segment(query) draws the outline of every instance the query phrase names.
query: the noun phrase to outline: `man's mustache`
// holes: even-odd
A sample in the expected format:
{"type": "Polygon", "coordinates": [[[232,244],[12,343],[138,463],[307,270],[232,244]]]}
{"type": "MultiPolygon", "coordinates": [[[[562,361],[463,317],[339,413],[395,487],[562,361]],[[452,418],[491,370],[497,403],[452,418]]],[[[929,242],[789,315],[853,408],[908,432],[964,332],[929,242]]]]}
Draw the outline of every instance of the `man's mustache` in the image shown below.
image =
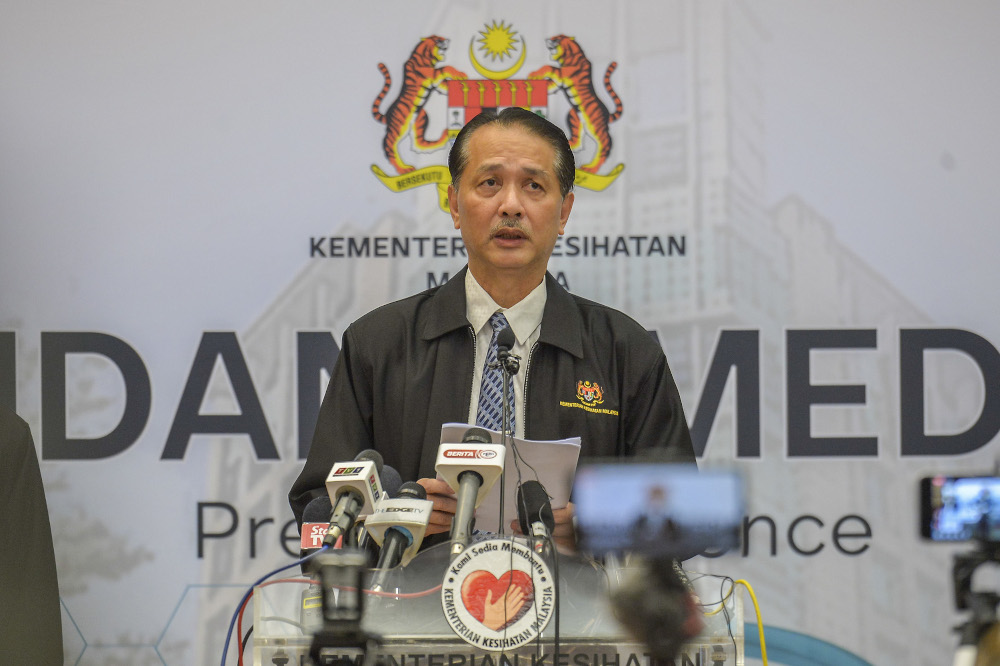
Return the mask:
{"type": "Polygon", "coordinates": [[[490,237],[492,238],[497,236],[500,231],[509,229],[513,229],[521,232],[523,235],[528,236],[528,232],[521,223],[520,220],[513,218],[505,218],[499,223],[493,226],[491,229],[490,237]]]}

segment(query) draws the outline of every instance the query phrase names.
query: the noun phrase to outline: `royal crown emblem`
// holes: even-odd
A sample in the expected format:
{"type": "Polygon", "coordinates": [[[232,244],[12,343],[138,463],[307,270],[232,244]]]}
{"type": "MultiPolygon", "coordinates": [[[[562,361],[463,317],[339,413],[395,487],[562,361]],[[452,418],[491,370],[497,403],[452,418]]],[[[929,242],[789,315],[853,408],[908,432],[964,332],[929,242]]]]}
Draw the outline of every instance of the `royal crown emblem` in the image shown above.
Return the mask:
{"type": "Polygon", "coordinates": [[[585,381],[579,381],[577,384],[577,396],[584,404],[591,405],[596,405],[604,402],[603,391],[599,385],[595,382],[585,381]]]}

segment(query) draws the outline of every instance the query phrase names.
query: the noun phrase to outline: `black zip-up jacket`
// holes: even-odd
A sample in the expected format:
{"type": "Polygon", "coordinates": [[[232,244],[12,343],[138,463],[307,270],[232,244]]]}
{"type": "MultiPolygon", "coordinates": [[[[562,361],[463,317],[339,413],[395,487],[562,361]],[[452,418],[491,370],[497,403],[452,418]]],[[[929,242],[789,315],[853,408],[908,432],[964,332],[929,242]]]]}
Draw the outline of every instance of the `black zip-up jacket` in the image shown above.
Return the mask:
{"type": "MultiPolygon", "coordinates": [[[[334,463],[352,460],[360,451],[374,447],[405,481],[433,477],[442,423],[467,421],[474,373],[475,334],[466,317],[465,268],[445,284],[379,308],[355,321],[344,333],[340,355],[323,401],[307,461],[288,496],[296,518],[301,524],[303,510],[310,500],[325,493],[324,481],[334,463]]],[[[539,338],[520,368],[527,378],[524,404],[520,414],[526,439],[549,440],[580,436],[582,457],[625,457],[652,450],[673,461],[695,463],[693,448],[678,392],[661,347],[643,327],[619,311],[570,294],[549,274],[545,275],[547,294],[539,338]]]]}

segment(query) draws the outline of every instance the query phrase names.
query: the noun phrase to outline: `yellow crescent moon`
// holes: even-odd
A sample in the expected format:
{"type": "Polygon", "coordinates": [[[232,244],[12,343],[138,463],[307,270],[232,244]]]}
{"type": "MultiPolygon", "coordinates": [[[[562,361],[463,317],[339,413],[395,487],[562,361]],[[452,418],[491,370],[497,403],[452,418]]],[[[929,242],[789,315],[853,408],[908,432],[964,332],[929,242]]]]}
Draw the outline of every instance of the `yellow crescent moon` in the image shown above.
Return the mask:
{"type": "Polygon", "coordinates": [[[470,60],[478,73],[487,78],[493,80],[501,80],[509,78],[514,74],[522,67],[526,57],[526,50],[523,36],[521,42],[522,51],[517,61],[509,68],[500,72],[494,72],[483,67],[476,59],[474,47],[475,39],[470,40],[470,45],[469,54],[470,60]]]}

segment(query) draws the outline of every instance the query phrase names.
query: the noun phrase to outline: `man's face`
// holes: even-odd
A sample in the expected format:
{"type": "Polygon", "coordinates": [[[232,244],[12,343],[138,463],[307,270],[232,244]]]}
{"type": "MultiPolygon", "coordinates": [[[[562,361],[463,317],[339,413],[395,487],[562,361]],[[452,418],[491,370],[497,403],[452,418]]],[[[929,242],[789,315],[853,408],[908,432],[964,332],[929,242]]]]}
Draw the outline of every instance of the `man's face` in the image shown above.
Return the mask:
{"type": "Polygon", "coordinates": [[[554,168],[555,150],[544,140],[517,126],[506,128],[487,124],[475,131],[468,139],[468,161],[457,187],[449,186],[449,204],[455,227],[460,230],[468,255],[470,269],[480,281],[504,278],[542,279],[558,236],[563,234],[573,204],[573,192],[562,197],[554,168]]]}

